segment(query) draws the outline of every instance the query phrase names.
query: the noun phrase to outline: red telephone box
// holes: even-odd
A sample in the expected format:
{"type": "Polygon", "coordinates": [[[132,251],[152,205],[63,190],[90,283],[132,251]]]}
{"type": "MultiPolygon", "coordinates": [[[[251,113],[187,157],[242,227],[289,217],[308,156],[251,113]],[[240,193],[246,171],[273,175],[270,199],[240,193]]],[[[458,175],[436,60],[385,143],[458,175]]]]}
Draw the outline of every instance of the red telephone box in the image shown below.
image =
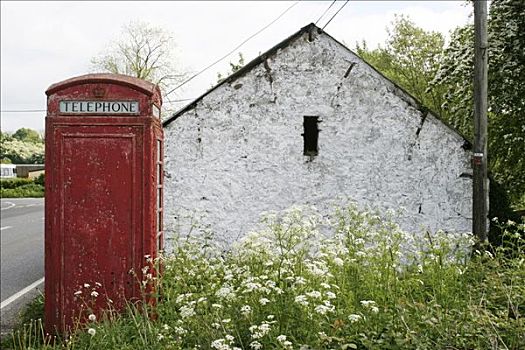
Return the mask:
{"type": "Polygon", "coordinates": [[[157,86],[142,80],[117,74],[89,74],[60,82],[49,87],[46,93],[48,100],[46,123],[45,268],[45,329],[50,333],[69,331],[76,321],[85,319],[88,314],[98,315],[102,309],[121,309],[126,301],[143,300],[143,281],[156,273],[150,263],[163,247],[162,193],[163,177],[162,161],[163,134],[160,121],[161,95],[157,86]]]}

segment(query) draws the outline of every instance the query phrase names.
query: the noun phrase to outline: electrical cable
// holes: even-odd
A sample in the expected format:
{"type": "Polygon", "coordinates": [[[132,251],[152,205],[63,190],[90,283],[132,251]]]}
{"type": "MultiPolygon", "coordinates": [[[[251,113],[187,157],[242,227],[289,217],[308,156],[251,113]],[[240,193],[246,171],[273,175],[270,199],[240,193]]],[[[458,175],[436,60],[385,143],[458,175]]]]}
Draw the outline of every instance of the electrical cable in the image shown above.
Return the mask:
{"type": "Polygon", "coordinates": [[[334,0],[330,5],[318,19],[315,23],[317,26],[317,24],[325,15],[335,3],[338,0],[334,0]]]}
{"type": "Polygon", "coordinates": [[[259,34],[270,26],[278,20],[283,16],[291,9],[299,3],[299,0],[290,6],[271,22],[261,29],[246,39],[244,41],[229,52],[211,64],[201,70],[177,86],[171,90],[165,95],[166,97],[190,81],[218,63],[233,53],[237,50],[243,45],[254,37],[259,34]]]}
{"type": "Polygon", "coordinates": [[[30,109],[32,110],[27,109],[29,110],[1,110],[0,112],[3,113],[21,113],[28,112],[26,113],[41,112],[46,112],[46,110],[30,109]]]}
{"type": "Polygon", "coordinates": [[[349,1],[350,0],[346,0],[346,1],[340,8],[330,19],[323,27],[322,29],[324,30],[326,27],[336,16],[346,5],[349,1]]]}

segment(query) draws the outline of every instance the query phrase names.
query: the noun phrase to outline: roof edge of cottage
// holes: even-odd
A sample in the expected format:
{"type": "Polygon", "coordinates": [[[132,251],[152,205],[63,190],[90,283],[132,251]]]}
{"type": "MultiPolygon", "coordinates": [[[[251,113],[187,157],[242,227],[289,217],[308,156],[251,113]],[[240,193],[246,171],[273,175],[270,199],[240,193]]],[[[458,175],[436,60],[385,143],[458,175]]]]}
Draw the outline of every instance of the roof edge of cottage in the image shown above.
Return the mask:
{"type": "Polygon", "coordinates": [[[454,132],[463,139],[465,143],[463,145],[466,150],[472,149],[473,143],[469,138],[444,120],[442,118],[440,115],[428,107],[422,104],[419,100],[406,90],[395,82],[386,76],[358,54],[354,52],[345,45],[332,36],[326,32],[319,28],[317,29],[323,33],[345,49],[352,53],[361,60],[384,79],[392,84],[395,88],[403,94],[395,94],[409,105],[418,110],[423,114],[429,113],[433,116],[440,122],[454,132]]]}
{"type": "Polygon", "coordinates": [[[246,74],[253,68],[262,63],[269,57],[275,54],[278,50],[287,46],[294,40],[301,36],[302,34],[311,32],[315,29],[318,34],[324,34],[345,49],[357,57],[383,78],[390,83],[401,93],[395,94],[412,107],[418,110],[423,114],[429,113],[445,126],[454,132],[464,140],[464,149],[468,150],[472,148],[472,141],[466,136],[447,122],[443,120],[439,114],[424,105],[415,97],[398,84],[387,77],[381,72],[363,58],[354,52],[345,45],[322,29],[318,27],[312,22],[302,28],[297,32],[277,44],[248,63],[237,71],[233,73],[211,88],[191,102],[176,112],[169,118],[162,122],[162,126],[165,127],[189,110],[195,108],[198,102],[206,96],[224,84],[229,83],[246,74]]]}
{"type": "Polygon", "coordinates": [[[292,41],[299,37],[304,33],[308,32],[314,28],[320,29],[312,23],[310,23],[294,34],[280,42],[245,65],[237,71],[233,73],[211,88],[187,105],[183,107],[166,120],[161,123],[163,127],[167,126],[185,112],[194,108],[199,101],[212,92],[224,84],[229,83],[246,74],[253,68],[262,63],[265,59],[274,54],[280,49],[287,46],[292,41]]]}

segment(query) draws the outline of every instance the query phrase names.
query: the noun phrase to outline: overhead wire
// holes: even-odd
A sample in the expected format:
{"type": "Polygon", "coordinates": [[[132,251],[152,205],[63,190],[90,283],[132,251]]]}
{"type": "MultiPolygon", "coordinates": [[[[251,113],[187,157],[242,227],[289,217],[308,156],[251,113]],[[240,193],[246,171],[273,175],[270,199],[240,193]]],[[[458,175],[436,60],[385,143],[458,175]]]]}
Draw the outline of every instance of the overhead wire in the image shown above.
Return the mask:
{"type": "Polygon", "coordinates": [[[337,15],[347,4],[349,1],[350,0],[346,0],[346,1],[339,9],[330,19],[322,28],[324,30],[326,27],[337,15]]]}
{"type": "Polygon", "coordinates": [[[46,110],[44,108],[43,110],[37,109],[30,109],[24,110],[20,109],[22,110],[0,110],[0,112],[5,113],[20,113],[25,112],[29,113],[38,112],[46,112],[46,110]]]}
{"type": "Polygon", "coordinates": [[[315,23],[317,26],[317,24],[326,14],[330,9],[336,2],[338,0],[334,0],[329,6],[318,19],[315,23]]]}
{"type": "Polygon", "coordinates": [[[195,78],[209,69],[229,56],[254,37],[259,34],[273,24],[282,17],[290,10],[300,2],[296,0],[296,2],[283,11],[280,15],[268,24],[246,39],[225,55],[215,61],[198,72],[193,75],[177,86],[169,91],[165,96],[167,97],[169,95],[195,78]]]}

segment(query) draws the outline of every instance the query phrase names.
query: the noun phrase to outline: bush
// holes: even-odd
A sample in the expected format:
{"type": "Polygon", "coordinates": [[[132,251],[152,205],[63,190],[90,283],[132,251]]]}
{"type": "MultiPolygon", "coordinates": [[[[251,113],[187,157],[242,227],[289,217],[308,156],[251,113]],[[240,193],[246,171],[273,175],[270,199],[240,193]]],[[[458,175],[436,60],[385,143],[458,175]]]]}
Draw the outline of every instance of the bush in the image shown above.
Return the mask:
{"type": "Polygon", "coordinates": [[[27,178],[6,178],[8,179],[4,179],[0,180],[0,188],[3,189],[12,189],[25,185],[34,183],[35,182],[31,179],[27,178]]]}
{"type": "Polygon", "coordinates": [[[44,197],[45,191],[44,186],[37,184],[31,182],[31,183],[16,187],[17,188],[0,188],[0,197],[5,198],[37,198],[44,197]]]}
{"type": "Polygon", "coordinates": [[[38,178],[34,179],[26,178],[16,178],[4,179],[0,180],[0,197],[5,198],[35,198],[44,197],[45,192],[44,183],[44,176],[42,173],[38,178]]]}
{"type": "Polygon", "coordinates": [[[492,253],[485,251],[470,251],[473,241],[469,234],[452,236],[443,233],[414,235],[401,231],[398,226],[374,213],[358,211],[353,205],[339,210],[327,221],[317,214],[294,209],[283,214],[267,216],[265,230],[249,234],[226,253],[205,236],[181,236],[176,240],[173,253],[158,260],[163,266],[163,277],[158,281],[144,270],[146,282],[153,280],[158,283],[162,292],[162,300],[154,310],[130,306],[128,312],[121,316],[109,315],[80,327],[65,343],[49,344],[44,348],[107,349],[419,349],[525,349],[525,262],[521,257],[524,252],[525,242],[518,236],[514,237],[514,251],[519,258],[511,258],[499,247],[492,253]],[[156,314],[154,318],[147,317],[152,310],[156,314]]]}
{"type": "Polygon", "coordinates": [[[38,177],[34,179],[34,183],[38,184],[42,186],[45,186],[45,174],[43,173],[38,176],[38,177]]]}

